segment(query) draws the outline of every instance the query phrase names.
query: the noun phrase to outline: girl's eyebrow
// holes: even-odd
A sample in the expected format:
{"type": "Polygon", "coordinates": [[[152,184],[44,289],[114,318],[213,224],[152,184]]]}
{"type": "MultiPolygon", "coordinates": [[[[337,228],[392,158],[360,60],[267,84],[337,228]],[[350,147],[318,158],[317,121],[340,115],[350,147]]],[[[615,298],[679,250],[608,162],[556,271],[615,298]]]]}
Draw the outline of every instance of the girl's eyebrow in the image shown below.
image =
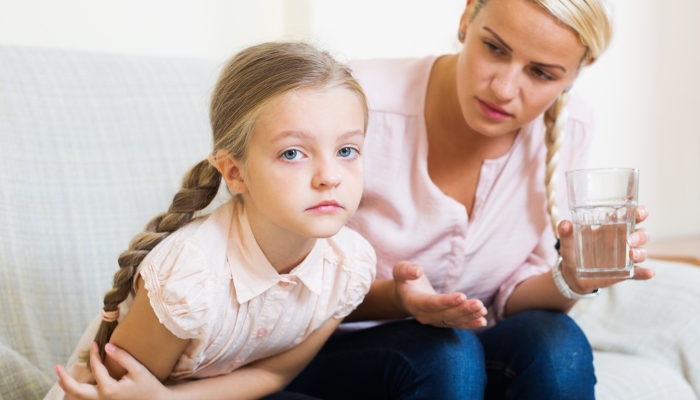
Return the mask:
{"type": "Polygon", "coordinates": [[[284,139],[292,137],[304,140],[308,140],[313,139],[313,136],[304,131],[283,131],[272,139],[270,143],[275,143],[284,140],[284,139]]]}
{"type": "MultiPolygon", "coordinates": [[[[508,51],[513,52],[512,48],[497,34],[491,29],[487,27],[482,28],[491,33],[500,44],[505,47],[508,51]]],[[[560,65],[554,64],[549,64],[538,62],[532,62],[531,64],[541,67],[548,68],[556,68],[561,69],[566,74],[566,69],[560,65]]]]}
{"type": "MultiPolygon", "coordinates": [[[[283,140],[291,137],[296,138],[303,140],[313,140],[314,136],[304,131],[283,131],[271,140],[271,144],[273,144],[283,140]]],[[[346,140],[352,137],[357,136],[364,136],[364,130],[356,130],[354,131],[349,131],[340,136],[338,140],[346,140]]]]}

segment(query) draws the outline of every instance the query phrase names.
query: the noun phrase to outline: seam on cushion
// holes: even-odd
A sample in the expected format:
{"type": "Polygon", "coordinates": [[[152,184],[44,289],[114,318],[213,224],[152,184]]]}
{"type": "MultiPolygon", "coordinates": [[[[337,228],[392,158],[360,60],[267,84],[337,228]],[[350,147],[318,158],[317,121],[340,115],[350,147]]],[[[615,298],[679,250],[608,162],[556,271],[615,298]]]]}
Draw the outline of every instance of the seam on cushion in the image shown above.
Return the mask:
{"type": "Polygon", "coordinates": [[[170,309],[165,305],[160,291],[155,285],[157,281],[156,274],[151,263],[140,271],[145,283],[144,287],[147,291],[150,303],[159,321],[163,325],[176,336],[181,339],[192,339],[191,335],[186,331],[179,327],[170,317],[170,309]]]}

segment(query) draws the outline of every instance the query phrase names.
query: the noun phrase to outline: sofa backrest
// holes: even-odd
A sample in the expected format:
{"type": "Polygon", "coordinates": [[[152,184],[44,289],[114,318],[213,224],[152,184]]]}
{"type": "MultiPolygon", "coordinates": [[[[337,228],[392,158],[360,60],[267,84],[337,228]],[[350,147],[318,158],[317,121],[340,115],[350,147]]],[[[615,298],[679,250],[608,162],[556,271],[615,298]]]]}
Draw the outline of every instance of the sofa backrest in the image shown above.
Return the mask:
{"type": "Polygon", "coordinates": [[[55,380],[52,365],[66,361],[86,326],[101,308],[104,292],[110,288],[117,257],[150,218],[168,207],[186,170],[206,156],[212,146],[208,119],[208,102],[220,65],[211,61],[136,56],[128,56],[0,46],[0,303],[0,375],[4,376],[0,391],[0,398],[41,397],[55,380]]]}

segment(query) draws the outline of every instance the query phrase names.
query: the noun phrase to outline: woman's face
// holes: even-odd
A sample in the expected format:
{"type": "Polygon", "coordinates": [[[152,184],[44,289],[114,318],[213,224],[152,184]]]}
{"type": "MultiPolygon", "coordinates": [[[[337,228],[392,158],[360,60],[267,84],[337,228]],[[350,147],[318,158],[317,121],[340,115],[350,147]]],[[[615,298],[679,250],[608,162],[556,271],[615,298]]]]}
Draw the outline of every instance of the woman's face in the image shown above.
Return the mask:
{"type": "Polygon", "coordinates": [[[575,31],[562,23],[534,2],[526,0],[489,0],[471,21],[468,13],[475,7],[470,0],[460,23],[460,31],[465,33],[463,50],[459,55],[457,65],[457,86],[459,103],[466,122],[474,130],[486,136],[494,137],[517,130],[543,113],[566,87],[572,85],[586,50],[575,31]]]}

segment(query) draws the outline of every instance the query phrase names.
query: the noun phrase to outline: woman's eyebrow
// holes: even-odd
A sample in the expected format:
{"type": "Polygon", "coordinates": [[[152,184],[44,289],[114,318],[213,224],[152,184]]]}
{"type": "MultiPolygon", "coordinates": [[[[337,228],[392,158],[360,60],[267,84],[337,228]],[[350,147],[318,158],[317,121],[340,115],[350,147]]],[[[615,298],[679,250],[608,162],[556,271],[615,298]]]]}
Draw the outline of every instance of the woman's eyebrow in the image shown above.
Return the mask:
{"type": "Polygon", "coordinates": [[[512,52],[512,48],[497,34],[491,29],[487,27],[482,28],[484,29],[491,33],[501,45],[505,47],[508,51],[512,52]]]}
{"type": "MultiPolygon", "coordinates": [[[[491,29],[487,27],[482,28],[491,33],[500,44],[505,47],[508,51],[513,52],[512,48],[497,34],[491,29]]],[[[532,62],[531,64],[541,67],[548,68],[556,68],[561,69],[566,74],[566,69],[559,65],[553,64],[549,64],[538,62],[532,62]]]]}

